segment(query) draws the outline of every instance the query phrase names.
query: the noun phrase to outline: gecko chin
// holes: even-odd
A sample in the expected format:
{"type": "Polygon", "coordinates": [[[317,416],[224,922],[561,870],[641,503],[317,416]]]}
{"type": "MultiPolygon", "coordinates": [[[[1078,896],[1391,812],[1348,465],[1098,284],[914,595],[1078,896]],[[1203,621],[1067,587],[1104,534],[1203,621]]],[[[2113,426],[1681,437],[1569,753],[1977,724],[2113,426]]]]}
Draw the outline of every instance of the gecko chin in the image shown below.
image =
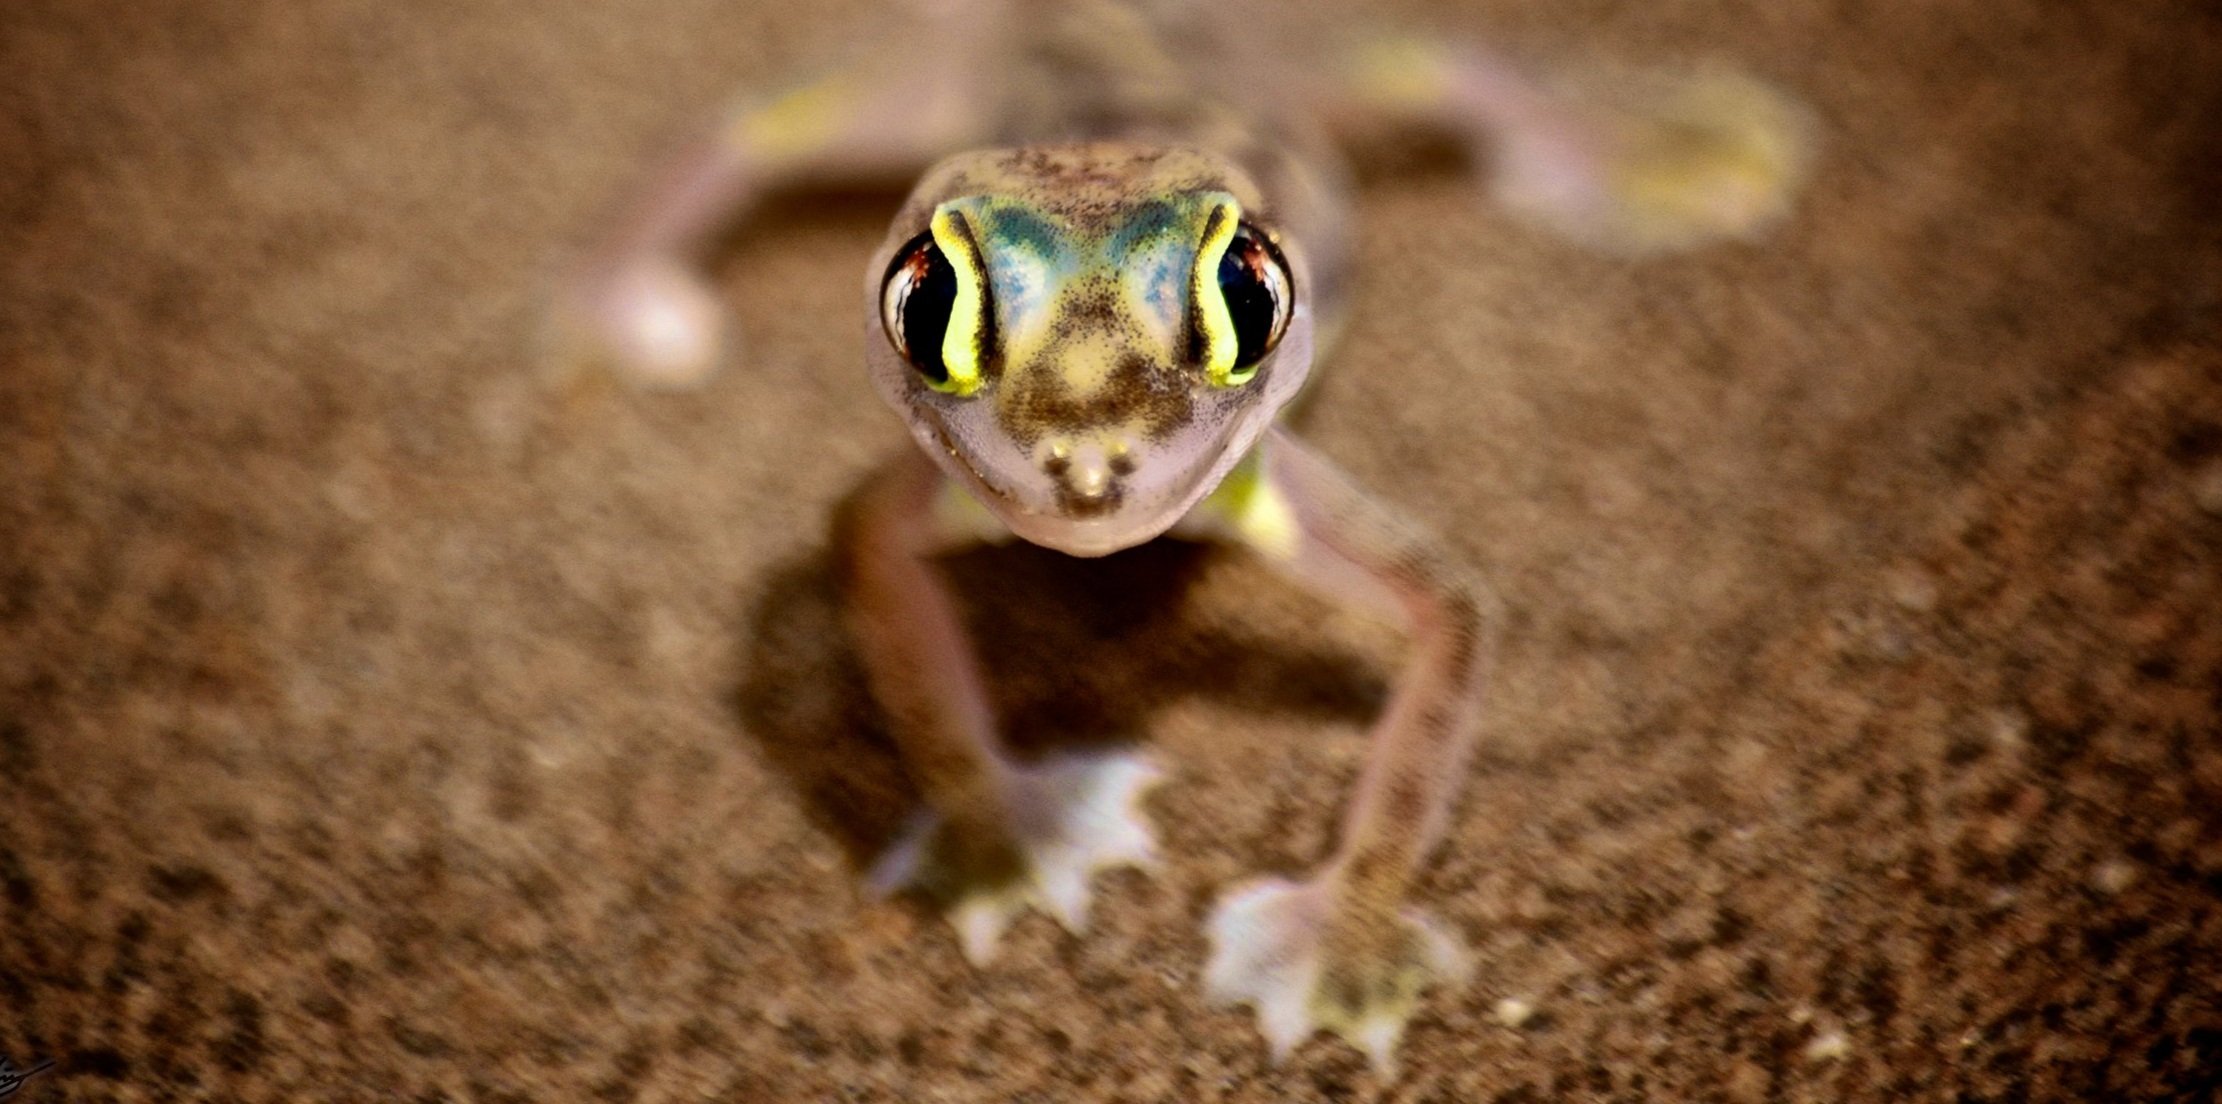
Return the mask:
{"type": "Polygon", "coordinates": [[[1115,429],[1061,428],[1023,443],[1001,430],[988,411],[963,407],[921,423],[918,437],[951,475],[1008,530],[1024,541],[1076,556],[1097,557],[1138,545],[1164,534],[1209,491],[1225,470],[1230,449],[1248,447],[1238,419],[1194,427],[1161,441],[1115,429]]]}
{"type": "Polygon", "coordinates": [[[1141,512],[1111,514],[1085,518],[1062,514],[1030,514],[998,511],[998,516],[1020,539],[1076,557],[1100,557],[1145,543],[1163,534],[1180,516],[1163,517],[1141,512]]]}
{"type": "Polygon", "coordinates": [[[1167,532],[1200,493],[1195,479],[1182,480],[1183,486],[1136,486],[1119,479],[1094,488],[1075,488],[1069,479],[1024,479],[1022,487],[1010,487],[987,477],[967,463],[961,463],[970,490],[1008,530],[1027,542],[1075,556],[1099,557],[1144,543],[1167,532]]]}
{"type": "Polygon", "coordinates": [[[988,511],[1020,540],[1072,555],[1106,555],[1160,538],[1209,489],[1203,484],[1207,471],[1139,472],[1105,480],[1073,480],[1070,474],[1024,469],[992,475],[960,453],[943,453],[953,460],[953,471],[988,511]]]}

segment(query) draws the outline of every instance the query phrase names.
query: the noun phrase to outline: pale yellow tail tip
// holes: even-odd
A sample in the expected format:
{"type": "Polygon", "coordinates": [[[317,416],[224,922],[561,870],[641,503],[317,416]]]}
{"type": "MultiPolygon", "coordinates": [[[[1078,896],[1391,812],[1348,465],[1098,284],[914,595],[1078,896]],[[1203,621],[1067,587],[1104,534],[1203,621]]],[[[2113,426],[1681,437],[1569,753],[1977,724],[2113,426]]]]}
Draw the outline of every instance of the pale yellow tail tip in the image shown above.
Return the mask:
{"type": "Polygon", "coordinates": [[[1724,240],[1749,240],[1787,217],[1810,171],[1815,149],[1814,125],[1805,107],[1757,80],[1729,73],[1705,72],[1681,78],[1642,77],[1609,97],[1616,106],[1593,108],[1596,131],[1588,150],[1569,167],[1560,151],[1540,151],[1523,164],[1519,147],[1509,147],[1497,181],[1501,200],[1582,241],[1614,251],[1641,253],[1690,248],[1724,240]]]}

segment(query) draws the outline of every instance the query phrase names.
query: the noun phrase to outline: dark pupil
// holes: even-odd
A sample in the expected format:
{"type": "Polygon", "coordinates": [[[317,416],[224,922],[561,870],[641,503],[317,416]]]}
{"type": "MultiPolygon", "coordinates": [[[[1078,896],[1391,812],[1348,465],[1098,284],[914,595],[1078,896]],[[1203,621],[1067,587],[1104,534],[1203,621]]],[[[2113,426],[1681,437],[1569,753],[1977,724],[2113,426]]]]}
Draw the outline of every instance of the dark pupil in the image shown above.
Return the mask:
{"type": "Polygon", "coordinates": [[[929,236],[922,236],[898,260],[899,274],[907,280],[908,291],[900,297],[898,308],[903,344],[914,367],[934,383],[947,382],[948,373],[942,352],[943,342],[950,320],[957,289],[957,277],[952,266],[929,236]]]}
{"type": "Polygon", "coordinates": [[[1245,227],[1231,241],[1219,265],[1218,278],[1238,341],[1235,367],[1245,367],[1258,361],[1266,353],[1279,310],[1274,286],[1265,267],[1273,263],[1264,245],[1245,227]]]}

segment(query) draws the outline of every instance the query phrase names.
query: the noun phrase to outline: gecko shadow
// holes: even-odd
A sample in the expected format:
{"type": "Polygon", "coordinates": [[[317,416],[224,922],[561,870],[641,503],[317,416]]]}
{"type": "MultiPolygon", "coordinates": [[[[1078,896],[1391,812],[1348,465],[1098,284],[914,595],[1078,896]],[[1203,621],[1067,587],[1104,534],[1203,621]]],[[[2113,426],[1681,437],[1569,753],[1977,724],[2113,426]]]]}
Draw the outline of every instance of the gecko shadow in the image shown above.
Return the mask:
{"type": "MultiPolygon", "coordinates": [[[[1309,641],[1201,610],[1183,599],[1199,586],[1230,586],[1229,579],[1207,579],[1231,569],[1267,572],[1239,552],[1165,539],[1097,560],[1081,560],[1021,544],[966,551],[943,560],[982,664],[1005,744],[1022,756],[1147,737],[1152,710],[1191,695],[1202,695],[1249,712],[1334,719],[1362,726],[1378,715],[1387,694],[1381,663],[1327,640],[1309,641]]],[[[751,604],[732,704],[742,729],[762,746],[766,760],[802,797],[812,822],[839,841],[855,868],[862,870],[891,842],[918,802],[846,630],[831,552],[823,547],[773,569],[751,604]]],[[[1321,606],[1275,577],[1268,598],[1294,625],[1316,620],[1321,606]]]]}

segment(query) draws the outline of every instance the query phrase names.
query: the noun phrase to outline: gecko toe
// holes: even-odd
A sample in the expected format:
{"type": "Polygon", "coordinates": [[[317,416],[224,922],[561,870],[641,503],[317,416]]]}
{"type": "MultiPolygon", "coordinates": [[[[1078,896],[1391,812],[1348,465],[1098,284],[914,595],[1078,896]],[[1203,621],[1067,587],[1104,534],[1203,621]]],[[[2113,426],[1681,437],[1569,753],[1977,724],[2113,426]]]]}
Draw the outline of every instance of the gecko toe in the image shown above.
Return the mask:
{"type": "Polygon", "coordinates": [[[1267,878],[1226,893],[1206,927],[1212,950],[1204,978],[1209,995],[1221,1002],[1252,1006],[1276,1064],[1318,1030],[1328,1030],[1363,1049],[1378,1069],[1391,1070],[1396,1046],[1425,989],[1437,984],[1464,980],[1467,961],[1457,942],[1417,909],[1406,909],[1385,928],[1358,940],[1334,939],[1337,903],[1328,886],[1267,878]]]}
{"type": "Polygon", "coordinates": [[[1061,756],[1015,770],[1007,818],[994,828],[994,839],[961,839],[945,819],[931,812],[920,816],[872,867],[866,886],[881,895],[913,887],[936,899],[955,928],[967,959],[979,966],[991,960],[1002,935],[1028,908],[1044,911],[1076,935],[1087,928],[1092,878],[1099,871],[1125,866],[1148,866],[1154,854],[1153,838],[1139,805],[1145,795],[1164,776],[1146,760],[1129,752],[1061,756]]]}

